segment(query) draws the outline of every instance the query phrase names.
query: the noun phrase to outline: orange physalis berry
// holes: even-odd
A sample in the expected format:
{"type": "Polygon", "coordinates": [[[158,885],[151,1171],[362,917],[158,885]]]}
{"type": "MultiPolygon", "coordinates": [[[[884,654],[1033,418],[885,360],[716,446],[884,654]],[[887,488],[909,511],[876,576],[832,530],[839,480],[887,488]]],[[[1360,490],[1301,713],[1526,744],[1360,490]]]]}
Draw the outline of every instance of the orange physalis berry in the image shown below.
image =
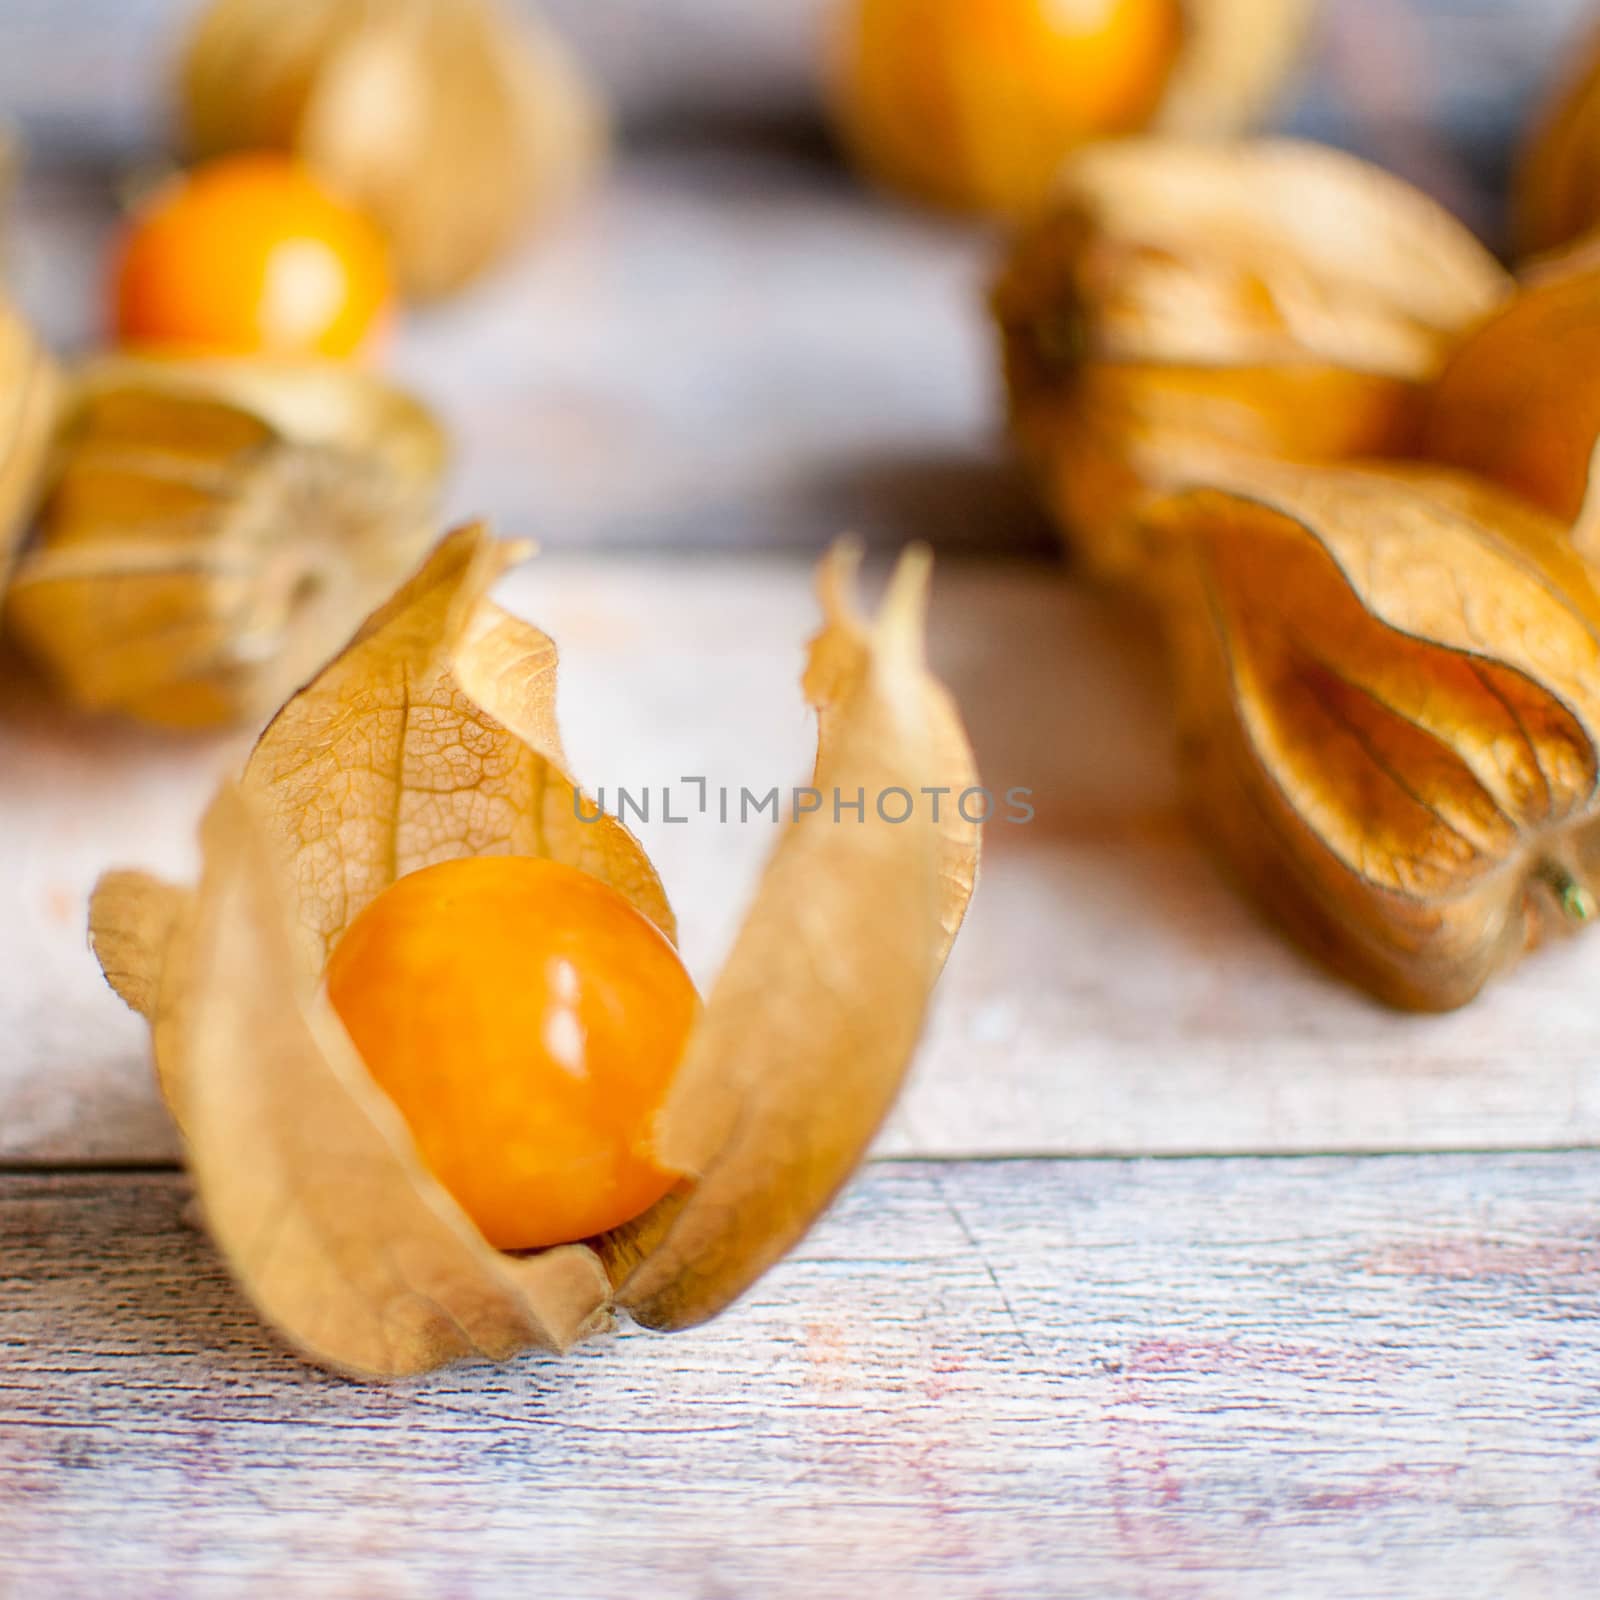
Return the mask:
{"type": "Polygon", "coordinates": [[[670,942],[614,888],[578,869],[534,857],[475,857],[438,864],[400,878],[359,913],[333,952],[325,977],[329,998],[371,1074],[407,1120],[423,1161],[498,1249],[531,1249],[590,1237],[639,1216],[677,1181],[654,1160],[654,1127],[699,1010],[695,990],[670,942]]]}
{"type": "Polygon", "coordinates": [[[161,187],[133,219],[116,258],[113,287],[115,334],[122,344],[180,349],[191,353],[347,356],[360,352],[390,312],[392,291],[385,244],[373,223],[324,188],[307,168],[288,156],[251,152],[214,161],[161,187]]]}
{"type": "Polygon", "coordinates": [[[1186,38],[1181,0],[847,0],[840,38],[837,104],[844,132],[862,166],[882,182],[924,200],[959,209],[1012,213],[1029,210],[1043,200],[1060,161],[1075,147],[1094,138],[1139,131],[1154,118],[1186,38]]]}

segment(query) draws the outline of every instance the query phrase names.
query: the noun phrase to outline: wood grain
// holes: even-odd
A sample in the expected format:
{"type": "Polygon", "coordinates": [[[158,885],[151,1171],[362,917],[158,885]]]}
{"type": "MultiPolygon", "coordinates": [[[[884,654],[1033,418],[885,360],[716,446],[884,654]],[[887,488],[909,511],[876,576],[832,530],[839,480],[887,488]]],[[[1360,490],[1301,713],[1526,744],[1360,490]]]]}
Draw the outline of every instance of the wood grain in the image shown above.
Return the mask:
{"type": "Polygon", "coordinates": [[[182,1216],[185,1188],[172,1176],[0,1179],[0,1591],[20,1595],[527,1594],[1030,1596],[1204,1600],[1579,1597],[1600,1583],[1599,1155],[1220,1162],[888,1164],[871,1168],[802,1250],[710,1328],[666,1339],[630,1332],[569,1359],[464,1368],[392,1388],[359,1388],[300,1366],[263,1333],[182,1216]]]}
{"type": "MultiPolygon", "coordinates": [[[[1190,837],[1179,809],[1161,668],[1138,618],[1051,568],[947,562],[936,572],[933,657],[961,700],[990,789],[1032,788],[1035,821],[991,824],[979,895],[948,972],[917,1072],[884,1147],[916,1154],[1113,1153],[1561,1147],[1600,1142],[1600,1052],[1594,1048],[1593,997],[1600,974],[1600,937],[1542,951],[1463,1013],[1417,1019],[1386,1012],[1315,969],[1255,918],[1190,837]]],[[[686,957],[702,984],[714,975],[773,834],[769,821],[663,823],[658,791],[673,786],[675,816],[692,808],[691,776],[733,795],[805,781],[812,737],[797,687],[803,642],[817,623],[807,563],[794,560],[537,560],[507,581],[501,598],[551,631],[564,649],[562,721],[576,770],[589,787],[655,795],[645,835],[681,919],[686,957]]],[[[142,1026],[108,993],[84,944],[84,902],[97,872],[114,863],[188,876],[194,822],[238,742],[178,742],[64,718],[14,687],[0,699],[0,881],[16,888],[0,938],[0,1008],[9,1032],[0,1056],[0,1160],[49,1162],[170,1160],[176,1148],[149,1079],[142,1026]]]]}
{"type": "MultiPolygon", "coordinates": [[[[203,1596],[909,1596],[1073,1600],[1568,1600],[1600,1590],[1600,1154],[876,1163],[794,1258],[710,1329],[666,1341],[631,1331],[562,1365],[534,1359],[385,1389],[352,1387],[293,1362],[228,1285],[173,1172],[50,1174],[50,1164],[169,1161],[177,1151],[145,1066],[142,1028],[105,990],[83,944],[83,898],[111,860],[187,874],[195,816],[238,741],[171,741],[61,716],[0,665],[0,1164],[0,1383],[0,1597],[203,1596]]],[[[546,0],[634,127],[681,136],[632,150],[601,193],[474,295],[408,324],[393,357],[463,440],[453,505],[566,552],[512,579],[503,597],[563,641],[568,747],[591,785],[792,782],[809,756],[794,678],[811,625],[805,556],[847,524],[884,546],[918,534],[949,554],[1040,553],[1049,539],[1001,455],[981,291],[993,247],[986,235],[891,208],[859,191],[808,135],[707,144],[685,126],[814,118],[819,0],[546,0]]],[[[1191,842],[1178,814],[1159,665],[1136,619],[1050,568],[944,560],[938,577],[934,653],[967,710],[990,785],[1035,790],[1036,821],[991,829],[985,879],[887,1151],[958,1154],[1426,1149],[1600,1144],[1600,1065],[1591,1024],[1600,942],[1548,951],[1457,1018],[1397,1019],[1330,982],[1258,924],[1191,842]]],[[[0,114],[20,123],[36,158],[5,248],[22,300],[63,348],[93,342],[118,192],[165,148],[165,67],[190,0],[0,0],[0,114]]],[[[1344,0],[1330,6],[1290,126],[1381,158],[1489,229],[1526,101],[1586,0],[1344,0]]],[[[675,899],[695,973],[715,971],[770,830],[660,822],[644,827],[675,899]]]]}

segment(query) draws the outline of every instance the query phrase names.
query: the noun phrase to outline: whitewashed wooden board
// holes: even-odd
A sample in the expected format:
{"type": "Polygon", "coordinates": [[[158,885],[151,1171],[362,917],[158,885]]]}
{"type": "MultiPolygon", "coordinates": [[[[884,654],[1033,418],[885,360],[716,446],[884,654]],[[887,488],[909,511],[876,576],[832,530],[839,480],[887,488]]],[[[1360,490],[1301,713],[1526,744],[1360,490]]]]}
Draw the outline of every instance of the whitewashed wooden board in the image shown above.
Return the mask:
{"type": "MultiPolygon", "coordinates": [[[[178,1153],[148,1076],[142,1028],[104,989],[82,939],[87,888],[111,860],[187,873],[194,817],[241,745],[81,723],[0,682],[0,1526],[0,1597],[406,1595],[1061,1597],[1066,1600],[1571,1600],[1600,1590],[1600,1154],[1494,1152],[1600,1143],[1600,1074],[1592,1018],[1600,942],[1547,951],[1458,1017],[1410,1020],[1379,1010],[1301,961],[1235,898],[1181,824],[1159,664],[1137,620],[1052,567],[948,559],[1046,549],[1044,528],[1003,461],[981,297],[992,241],[868,199],[803,132],[798,143],[659,143],[632,151],[605,188],[476,295],[406,326],[393,364],[436,402],[463,442],[452,504],[559,551],[508,582],[503,598],[563,642],[568,747],[591,785],[673,783],[688,774],[761,789],[804,777],[810,733],[796,693],[812,554],[846,524],[886,547],[918,534],[941,549],[933,653],[967,711],[990,784],[1035,789],[1035,823],[991,829],[984,883],[941,993],[912,1089],[871,1164],[813,1236],[722,1321],[669,1341],[629,1332],[570,1360],[467,1368],[394,1388],[358,1388],[297,1365],[256,1322],[190,1225],[180,1175],[116,1170],[178,1153]],[[1215,1159],[1219,1153],[1454,1149],[1478,1155],[1215,1159]],[[908,1160],[1027,1154],[1196,1154],[1192,1160],[908,1160]]],[[[162,67],[188,0],[0,0],[0,117],[19,120],[38,154],[6,252],[23,301],[63,348],[93,341],[116,188],[162,147],[162,67]]],[[[1295,125],[1382,157],[1487,227],[1524,98],[1584,0],[1344,0],[1328,7],[1295,125]]],[[[635,127],[814,115],[816,0],[549,0],[635,127]]],[[[715,972],[771,830],[655,821],[644,830],[672,891],[697,977],[715,972]]]]}
{"type": "MultiPolygon", "coordinates": [[[[749,550],[813,551],[847,525],[884,547],[921,535],[947,554],[1042,549],[1048,537],[993,438],[998,407],[980,295],[992,248],[981,235],[879,206],[818,162],[761,147],[666,147],[633,155],[580,215],[478,294],[410,325],[394,358],[450,420],[462,451],[451,504],[560,551],[655,547],[624,562],[550,558],[511,585],[507,597],[567,645],[570,742],[591,785],[661,783],[698,770],[768,787],[805,771],[807,732],[792,682],[812,616],[805,554],[757,558],[749,550]]],[[[1047,567],[945,563],[935,646],[960,695],[992,785],[1037,790],[1035,825],[993,830],[983,891],[951,969],[917,1077],[885,1148],[940,1153],[1208,1151],[1563,1146],[1600,1138],[1600,1068],[1588,1012],[1600,944],[1546,952],[1476,1007],[1447,1020],[1398,1018],[1337,987],[1256,923],[1195,847],[1178,815],[1160,670],[1134,621],[1047,567]]],[[[84,726],[35,708],[0,723],[0,880],[20,885],[0,1000],[18,1028],[0,1058],[0,1158],[41,1162],[169,1159],[175,1147],[149,1086],[140,1027],[107,996],[82,945],[83,900],[110,858],[174,871],[187,864],[192,824],[228,751],[84,726]]],[[[47,171],[28,187],[13,245],[22,298],[64,347],[90,341],[110,210],[104,184],[47,171]]],[[[711,975],[767,841],[761,827],[653,829],[698,975],[711,975]]]]}
{"type": "MultiPolygon", "coordinates": [[[[437,407],[453,433],[457,456],[451,505],[462,515],[485,513],[550,547],[813,547],[847,524],[886,542],[917,535],[967,552],[1048,552],[1050,532],[1000,450],[995,360],[983,300],[996,246],[987,234],[882,205],[825,163],[762,145],[640,151],[557,229],[466,298],[408,317],[392,352],[392,369],[437,407]]],[[[25,186],[8,250],[15,294],[57,348],[82,351],[100,339],[107,254],[117,212],[105,181],[76,171],[39,173],[25,186]]]]}
{"type": "MultiPolygon", "coordinates": [[[[1446,1018],[1410,1018],[1381,1009],[1304,961],[1237,898],[1190,836],[1179,812],[1160,662],[1139,619],[1051,568],[948,563],[937,571],[933,656],[961,701],[991,788],[1031,787],[1038,816],[1029,826],[991,824],[980,893],[947,975],[916,1075],[884,1148],[919,1153],[968,1154],[1498,1148],[1600,1144],[1600,1050],[1594,1039],[1600,938],[1541,951],[1471,1008],[1446,1018]]],[[[15,887],[0,937],[0,1160],[50,1162],[163,1160],[175,1152],[145,1065],[143,1027],[107,992],[84,945],[83,905],[95,875],[109,863],[188,873],[193,824],[238,742],[176,741],[72,721],[13,692],[0,724],[0,883],[15,887]]],[[[593,788],[675,786],[679,815],[694,797],[682,777],[756,791],[805,781],[812,737],[797,686],[805,639],[817,623],[807,563],[790,558],[597,561],[547,558],[512,576],[502,598],[549,629],[564,648],[563,719],[577,772],[593,788]]],[[[768,823],[663,825],[658,809],[643,832],[681,916],[687,958],[702,983],[713,975],[774,832],[768,823]]]]}
{"type": "Polygon", "coordinates": [[[1217,1162],[882,1164],[868,1170],[810,1241],[716,1324],[667,1339],[631,1332],[569,1358],[461,1368],[390,1388],[353,1386],[299,1365],[264,1332],[182,1216],[185,1188],[171,1175],[0,1178],[0,1591],[21,1597],[362,1595],[755,1597],[885,1595],[943,1600],[1580,1600],[1600,1584],[1600,1155],[1217,1162]]]}
{"type": "MultiPolygon", "coordinates": [[[[990,783],[1036,790],[1036,822],[992,829],[983,888],[946,980],[912,1089],[873,1163],[811,1238],[722,1321],[671,1341],[631,1332],[570,1360],[468,1368],[394,1388],[358,1388],[297,1365],[256,1322],[191,1226],[180,1175],[115,1169],[177,1155],[147,1072],[142,1029],[105,991],[83,944],[83,902],[110,860],[187,872],[194,817],[240,745],[82,724],[0,684],[0,1525],[0,1597],[149,1596],[859,1596],[1081,1600],[1569,1600],[1600,1591],[1600,1154],[1494,1151],[1600,1143],[1600,1075],[1592,1017],[1600,943],[1548,951],[1456,1018],[1400,1019],[1334,984],[1257,923],[1190,840],[1178,814],[1159,665],[1136,620],[1051,567],[941,562],[933,653],[966,708],[990,783]],[[1189,1160],[906,1160],[1031,1152],[1208,1154],[1189,1160]],[[1452,1149],[1478,1155],[1215,1159],[1217,1152],[1452,1149]]],[[[476,295],[408,325],[392,357],[463,439],[453,504],[562,551],[508,582],[504,598],[563,641],[568,744],[590,784],[781,783],[804,775],[809,731],[796,694],[810,555],[847,523],[883,547],[920,534],[948,556],[1042,551],[1046,535],[1002,457],[981,297],[992,241],[867,198],[804,130],[794,140],[709,146],[698,134],[633,150],[605,188],[476,295]]],[[[163,67],[189,0],[0,0],[0,118],[19,121],[37,156],[6,250],[23,301],[63,348],[93,341],[115,191],[163,146],[163,67]]],[[[1329,0],[1294,126],[1379,156],[1487,228],[1525,100],[1586,0],[1329,0]]],[[[548,0],[636,130],[740,118],[788,124],[815,116],[815,27],[828,0],[548,0]]],[[[673,892],[696,975],[714,972],[771,830],[655,823],[644,830],[673,892]]]]}

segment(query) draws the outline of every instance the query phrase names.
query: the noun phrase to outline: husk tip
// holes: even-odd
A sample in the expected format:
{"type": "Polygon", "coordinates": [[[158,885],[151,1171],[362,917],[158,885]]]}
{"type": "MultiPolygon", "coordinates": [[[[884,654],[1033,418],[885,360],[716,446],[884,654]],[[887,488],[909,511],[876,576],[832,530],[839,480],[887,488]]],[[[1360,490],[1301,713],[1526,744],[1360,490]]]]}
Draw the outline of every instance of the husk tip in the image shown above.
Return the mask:
{"type": "Polygon", "coordinates": [[[921,660],[926,630],[933,561],[932,551],[926,543],[916,542],[906,546],[898,559],[877,616],[875,630],[881,645],[917,661],[921,660]]]}
{"type": "Polygon", "coordinates": [[[828,625],[860,621],[855,596],[856,584],[864,553],[864,544],[859,536],[847,533],[835,539],[817,565],[815,580],[816,592],[828,625]]]}
{"type": "Polygon", "coordinates": [[[168,943],[186,892],[140,870],[115,869],[102,874],[93,888],[88,905],[87,934],[89,946],[112,990],[133,1010],[147,1017],[153,1014],[168,943]]]}

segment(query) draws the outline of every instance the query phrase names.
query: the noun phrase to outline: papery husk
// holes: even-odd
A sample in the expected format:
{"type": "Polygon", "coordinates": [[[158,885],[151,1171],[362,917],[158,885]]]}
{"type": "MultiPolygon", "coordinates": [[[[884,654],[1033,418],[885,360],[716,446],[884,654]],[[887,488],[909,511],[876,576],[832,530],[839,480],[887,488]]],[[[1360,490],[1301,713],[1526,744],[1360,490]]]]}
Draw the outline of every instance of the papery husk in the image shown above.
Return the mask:
{"type": "Polygon", "coordinates": [[[1300,56],[1316,0],[1190,0],[1186,7],[1188,32],[1184,50],[1175,65],[1151,131],[1188,138],[1210,138],[1241,135],[1262,122],[1272,110],[1300,56]]]}
{"type": "Polygon", "coordinates": [[[0,293],[0,596],[5,592],[13,564],[41,490],[61,396],[61,378],[55,361],[21,316],[0,293]]]}
{"type": "Polygon", "coordinates": [[[190,728],[259,721],[330,657],[364,616],[411,570],[436,534],[434,518],[446,453],[442,432],[422,404],[357,369],[337,363],[113,358],[85,368],[68,402],[55,468],[34,539],[18,563],[6,602],[6,625],[69,702],[91,711],[113,711],[163,725],[190,728]]]}
{"type": "Polygon", "coordinates": [[[606,151],[606,120],[600,102],[559,40],[536,18],[508,13],[494,0],[260,0],[214,0],[198,22],[185,60],[181,96],[189,144],[201,156],[257,147],[292,150],[375,220],[387,235],[406,292],[424,298],[448,294],[470,282],[506,253],[528,226],[570,198],[591,177],[606,151]]]}
{"type": "Polygon", "coordinates": [[[863,25],[862,0],[841,0],[833,43],[832,100],[839,130],[860,167],[883,185],[938,207],[1015,217],[1029,214],[1045,199],[1056,165],[1074,149],[1096,140],[1154,131],[1189,138],[1240,134],[1269,111],[1299,54],[1312,8],[1309,0],[1180,0],[1170,42],[1170,58],[1139,102],[1130,102],[1114,121],[1092,126],[1070,102],[1045,98],[1046,84],[1028,80],[1024,39],[1006,47],[997,30],[1011,13],[1003,7],[990,16],[966,0],[901,0],[899,17],[876,20],[878,49],[864,49],[851,32],[863,25]]]}
{"type": "Polygon", "coordinates": [[[1261,466],[1247,487],[1189,490],[1154,507],[1151,524],[1166,541],[1160,593],[1172,651],[1189,794],[1202,827],[1259,902],[1312,952],[1389,1004],[1428,1012],[1458,1007],[1551,931],[1593,921],[1600,884],[1600,595],[1593,570],[1572,548],[1562,525],[1476,480],[1432,468],[1323,469],[1261,466]]]}
{"type": "Polygon", "coordinates": [[[1524,278],[1517,294],[1462,341],[1432,389],[1423,448],[1428,457],[1469,470],[1521,495],[1574,528],[1575,541],[1593,559],[1600,559],[1600,500],[1593,492],[1592,465],[1600,438],[1600,296],[1600,249],[1590,244],[1524,278]]]}
{"type": "Polygon", "coordinates": [[[1592,231],[1600,221],[1600,26],[1563,59],[1562,75],[1536,116],[1513,188],[1513,229],[1517,253],[1527,258],[1564,247],[1592,231]]]}
{"type": "Polygon", "coordinates": [[[962,818],[957,798],[977,777],[954,703],[922,665],[922,640],[928,564],[925,556],[904,559],[875,624],[869,627],[850,602],[855,554],[840,550],[824,563],[818,578],[828,626],[813,644],[805,689],[820,718],[814,787],[826,796],[867,797],[868,823],[805,820],[792,828],[773,855],[731,955],[714,987],[660,1120],[657,1151],[666,1166],[695,1175],[694,1187],[620,1233],[606,1254],[618,1283],[618,1303],[646,1326],[669,1331],[702,1322],[728,1305],[800,1239],[857,1165],[899,1092],[920,1028],[928,991],[958,931],[976,879],[978,831],[962,818]],[[871,815],[874,797],[902,788],[914,796],[938,783],[949,790],[936,825],[930,813],[894,827],[871,815]]]}
{"type": "Polygon", "coordinates": [[[1510,280],[1463,226],[1404,182],[1339,151],[1287,139],[1199,145],[1154,138],[1086,149],[1064,168],[1052,208],[1016,240],[992,295],[1000,330],[1012,434],[1071,545],[1091,573],[1109,581],[1138,583],[1147,564],[1140,512],[1149,496],[1228,477],[1234,464],[1262,457],[1319,462],[1414,454],[1420,439],[1427,390],[1457,336],[1509,293],[1510,280]]]}
{"type": "MultiPolygon", "coordinates": [[[[513,551],[469,527],[452,535],[349,647],[268,726],[238,785],[224,788],[203,829],[204,873],[193,897],[140,873],[111,873],[95,892],[90,931],[110,981],[151,1019],[162,1089],[184,1134],[201,1208],[236,1277],[270,1322],[309,1359],[361,1376],[403,1376],[472,1354],[499,1359],[528,1346],[560,1351],[609,1325],[616,1305],[655,1327],[680,1327],[714,1314],[797,1239],[854,1167],[901,1083],[936,975],[972,888],[977,830],[935,827],[928,812],[901,826],[809,815],[787,829],[694,1036],[657,1133],[661,1159],[687,1175],[669,1199],[615,1236],[514,1258],[491,1250],[455,1203],[422,1168],[408,1129],[365,1071],[320,987],[325,958],[351,920],[395,878],[437,861],[477,854],[547,855],[601,876],[672,937],[673,915],[643,850],[615,820],[591,822],[562,756],[554,712],[556,657],[552,641],[484,598],[513,551]]],[[[848,556],[835,556],[824,568],[827,625],[813,653],[813,686],[823,703],[817,785],[969,788],[973,764],[951,707],[920,659],[925,561],[903,566],[875,622],[847,608],[848,556]]]]}

